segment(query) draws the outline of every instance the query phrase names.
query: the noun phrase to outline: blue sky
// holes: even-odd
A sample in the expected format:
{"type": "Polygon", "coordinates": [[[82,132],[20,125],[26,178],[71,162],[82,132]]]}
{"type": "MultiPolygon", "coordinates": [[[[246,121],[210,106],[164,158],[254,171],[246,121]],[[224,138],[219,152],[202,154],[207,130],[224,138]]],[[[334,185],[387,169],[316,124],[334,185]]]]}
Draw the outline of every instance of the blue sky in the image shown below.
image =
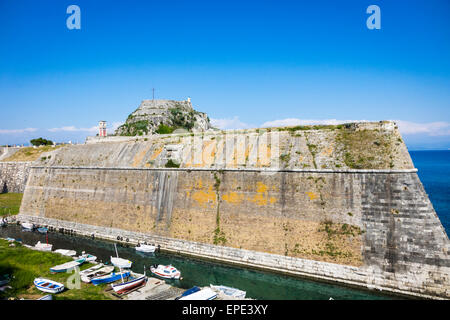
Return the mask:
{"type": "Polygon", "coordinates": [[[410,149],[450,149],[450,1],[366,1],[362,0],[274,1],[122,1],[53,1],[0,0],[0,144],[26,143],[32,138],[41,136],[60,141],[84,141],[85,136],[94,134],[98,120],[107,120],[111,130],[137,108],[141,100],[151,98],[154,87],[156,98],[185,100],[190,95],[195,108],[206,113],[222,128],[258,127],[273,124],[289,124],[351,120],[396,120],[410,149]],[[81,10],[81,30],[69,30],[66,26],[67,6],[77,4],[81,10]],[[366,8],[373,3],[381,8],[381,30],[368,30],[366,8]]]}

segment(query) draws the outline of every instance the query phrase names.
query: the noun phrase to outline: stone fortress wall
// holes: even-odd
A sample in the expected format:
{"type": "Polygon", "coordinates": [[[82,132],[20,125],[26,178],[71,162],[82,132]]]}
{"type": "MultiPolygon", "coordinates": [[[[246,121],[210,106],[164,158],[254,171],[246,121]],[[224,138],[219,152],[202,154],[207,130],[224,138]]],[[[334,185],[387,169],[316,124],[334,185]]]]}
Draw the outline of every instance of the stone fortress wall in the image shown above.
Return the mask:
{"type": "Polygon", "coordinates": [[[134,237],[152,237],[172,250],[199,255],[204,254],[212,258],[298,274],[405,294],[445,298],[450,298],[450,267],[448,238],[417,175],[407,150],[394,124],[390,122],[351,124],[343,127],[276,129],[259,129],[198,135],[186,134],[140,137],[123,141],[67,146],[54,151],[49,159],[35,161],[31,168],[18,218],[49,225],[70,226],[76,229],[96,230],[105,236],[117,230],[134,237]],[[178,164],[179,168],[165,168],[168,159],[178,164]]]}
{"type": "Polygon", "coordinates": [[[0,193],[5,193],[9,192],[14,193],[24,193],[25,187],[29,173],[31,162],[0,162],[0,193]]]}

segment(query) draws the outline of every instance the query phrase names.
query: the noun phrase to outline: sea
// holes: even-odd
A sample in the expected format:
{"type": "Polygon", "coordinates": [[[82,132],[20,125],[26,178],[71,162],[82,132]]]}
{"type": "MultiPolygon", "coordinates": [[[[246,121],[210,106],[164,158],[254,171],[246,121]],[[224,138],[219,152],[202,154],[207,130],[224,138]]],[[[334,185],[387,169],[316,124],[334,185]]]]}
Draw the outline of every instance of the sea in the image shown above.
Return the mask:
{"type": "Polygon", "coordinates": [[[421,181],[445,230],[448,236],[450,233],[450,150],[436,150],[430,151],[410,151],[411,158],[415,166],[418,170],[418,174],[421,181]]]}

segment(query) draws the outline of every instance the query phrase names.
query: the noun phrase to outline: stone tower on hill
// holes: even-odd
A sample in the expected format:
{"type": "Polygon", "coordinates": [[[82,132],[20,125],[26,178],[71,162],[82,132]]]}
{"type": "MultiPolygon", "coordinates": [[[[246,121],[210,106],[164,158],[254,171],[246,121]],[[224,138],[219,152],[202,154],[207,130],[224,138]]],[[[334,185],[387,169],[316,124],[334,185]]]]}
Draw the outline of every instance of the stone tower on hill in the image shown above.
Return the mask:
{"type": "Polygon", "coordinates": [[[118,128],[115,133],[116,135],[129,136],[152,134],[157,133],[162,134],[171,133],[177,129],[184,129],[191,132],[200,131],[205,131],[212,129],[209,118],[206,113],[200,112],[193,109],[190,99],[185,101],[165,100],[143,100],[138,108],[132,113],[128,117],[125,123],[118,128]]]}

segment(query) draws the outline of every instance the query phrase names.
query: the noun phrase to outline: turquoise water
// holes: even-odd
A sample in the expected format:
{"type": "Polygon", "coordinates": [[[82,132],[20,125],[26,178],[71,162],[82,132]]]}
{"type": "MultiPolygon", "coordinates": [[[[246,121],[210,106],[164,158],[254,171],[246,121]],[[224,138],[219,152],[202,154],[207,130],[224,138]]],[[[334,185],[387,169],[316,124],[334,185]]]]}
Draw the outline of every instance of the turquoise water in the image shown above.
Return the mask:
{"type": "Polygon", "coordinates": [[[410,154],[415,166],[418,170],[418,175],[433,205],[436,212],[448,235],[450,234],[450,150],[445,150],[443,151],[411,151],[410,154]]]}
{"type": "MultiPolygon", "coordinates": [[[[181,271],[183,280],[177,281],[166,281],[176,286],[187,289],[193,286],[207,286],[211,284],[219,284],[237,288],[247,291],[247,297],[255,299],[274,300],[327,300],[331,297],[336,300],[365,300],[392,299],[392,296],[383,295],[378,291],[366,291],[324,283],[311,281],[285,276],[214,263],[170,254],[158,253],[149,256],[138,253],[131,247],[118,245],[119,256],[133,261],[132,270],[143,274],[145,264],[147,271],[152,264],[172,264],[181,271]]],[[[49,243],[53,244],[53,249],[75,249],[79,255],[82,250],[95,255],[102,261],[109,261],[111,255],[115,256],[114,246],[111,242],[100,240],[93,240],[85,237],[71,236],[58,233],[48,233],[49,243]]],[[[26,244],[34,245],[38,241],[45,242],[45,236],[37,232],[30,232],[22,231],[20,227],[15,225],[0,229],[0,237],[12,237],[16,239],[20,239],[26,244]]]]}

